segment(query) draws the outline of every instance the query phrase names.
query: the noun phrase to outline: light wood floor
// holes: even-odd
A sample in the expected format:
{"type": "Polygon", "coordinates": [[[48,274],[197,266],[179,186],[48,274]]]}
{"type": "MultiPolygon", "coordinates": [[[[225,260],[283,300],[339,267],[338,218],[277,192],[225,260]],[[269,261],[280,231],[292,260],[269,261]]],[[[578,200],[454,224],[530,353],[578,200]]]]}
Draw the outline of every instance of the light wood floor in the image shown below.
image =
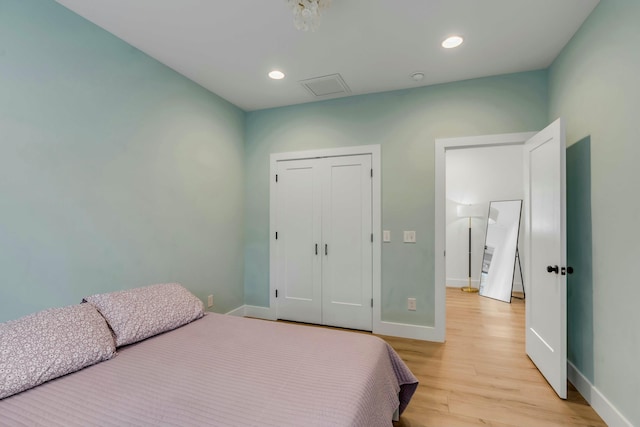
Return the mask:
{"type": "Polygon", "coordinates": [[[524,301],[516,299],[510,304],[462,292],[456,288],[447,288],[447,342],[442,344],[392,337],[381,337],[392,345],[420,381],[420,386],[396,427],[443,426],[600,426],[606,425],[569,383],[569,397],[566,401],[559,399],[525,354],[524,301]]]}

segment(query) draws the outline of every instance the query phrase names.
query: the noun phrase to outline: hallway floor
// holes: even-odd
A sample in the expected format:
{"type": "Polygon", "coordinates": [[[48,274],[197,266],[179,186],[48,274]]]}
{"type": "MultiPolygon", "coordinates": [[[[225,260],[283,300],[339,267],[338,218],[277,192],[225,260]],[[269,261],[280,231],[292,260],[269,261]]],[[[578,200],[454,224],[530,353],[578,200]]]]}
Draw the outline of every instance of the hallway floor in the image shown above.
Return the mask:
{"type": "Polygon", "coordinates": [[[382,337],[393,346],[421,382],[418,390],[396,427],[448,426],[607,426],[570,383],[567,400],[560,400],[525,353],[525,331],[524,300],[514,299],[510,304],[462,292],[457,288],[447,288],[447,341],[443,344],[391,337],[382,337]]]}

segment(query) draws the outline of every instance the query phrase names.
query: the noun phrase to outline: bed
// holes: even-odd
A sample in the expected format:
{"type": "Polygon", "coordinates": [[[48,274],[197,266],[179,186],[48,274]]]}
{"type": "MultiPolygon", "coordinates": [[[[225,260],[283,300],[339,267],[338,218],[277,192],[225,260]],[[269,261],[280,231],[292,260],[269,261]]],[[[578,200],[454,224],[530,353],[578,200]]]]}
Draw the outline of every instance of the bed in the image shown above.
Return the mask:
{"type": "MultiPolygon", "coordinates": [[[[391,426],[393,413],[402,413],[417,386],[417,380],[396,353],[386,342],[372,335],[208,313],[181,326],[140,339],[133,343],[119,345],[114,356],[99,356],[105,360],[0,400],[0,425],[49,426],[200,425],[223,426],[391,426]]],[[[106,315],[109,332],[118,343],[118,326],[113,326],[106,315]]],[[[148,333],[133,327],[133,335],[144,336],[148,333]]],[[[2,360],[0,354],[0,388],[2,384],[2,360]]],[[[173,304],[172,298],[167,298],[167,304],[173,304]]]]}

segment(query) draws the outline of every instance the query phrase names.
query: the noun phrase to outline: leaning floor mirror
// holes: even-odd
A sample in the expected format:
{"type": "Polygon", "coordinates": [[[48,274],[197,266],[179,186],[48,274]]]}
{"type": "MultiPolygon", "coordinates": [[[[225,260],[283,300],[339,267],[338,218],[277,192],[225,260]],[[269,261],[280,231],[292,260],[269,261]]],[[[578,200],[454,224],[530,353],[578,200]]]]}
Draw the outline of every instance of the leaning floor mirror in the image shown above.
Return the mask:
{"type": "Polygon", "coordinates": [[[487,226],[479,291],[479,295],[507,302],[511,302],[513,283],[518,253],[518,239],[520,227],[522,200],[509,200],[507,201],[492,201],[489,206],[487,226]]]}

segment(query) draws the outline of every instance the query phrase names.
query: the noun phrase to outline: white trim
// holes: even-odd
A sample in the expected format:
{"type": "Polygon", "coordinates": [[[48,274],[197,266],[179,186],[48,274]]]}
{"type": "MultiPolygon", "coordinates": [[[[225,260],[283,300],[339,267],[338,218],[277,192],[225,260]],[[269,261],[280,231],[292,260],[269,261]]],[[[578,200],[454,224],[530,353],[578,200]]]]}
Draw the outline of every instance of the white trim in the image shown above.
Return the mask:
{"type": "Polygon", "coordinates": [[[435,316],[434,323],[435,335],[442,337],[443,342],[445,338],[446,322],[446,261],[445,257],[446,239],[446,222],[445,218],[446,200],[446,160],[446,151],[452,149],[488,147],[492,146],[521,145],[533,136],[536,132],[517,133],[441,139],[436,139],[435,144],[435,237],[434,242],[435,252],[435,269],[434,273],[435,287],[435,316]]]}
{"type": "MultiPolygon", "coordinates": [[[[446,287],[457,288],[466,287],[470,284],[468,278],[459,279],[447,278],[446,281],[446,287]]],[[[475,288],[479,288],[479,280],[472,279],[471,283],[471,287],[475,288]]]]}
{"type": "Polygon", "coordinates": [[[632,427],[631,422],[624,417],[618,410],[571,362],[567,362],[567,376],[569,380],[592,407],[595,411],[605,422],[609,427],[632,427]]]}
{"type": "Polygon", "coordinates": [[[444,341],[443,337],[439,333],[434,327],[381,321],[377,326],[374,325],[373,334],[382,335],[429,341],[440,342],[444,341]]]}
{"type": "Polygon", "coordinates": [[[280,153],[272,153],[270,157],[270,233],[269,237],[270,243],[270,277],[269,318],[273,320],[277,319],[275,292],[276,275],[275,262],[275,252],[276,204],[274,198],[276,194],[276,186],[275,177],[278,161],[356,155],[371,154],[371,163],[373,171],[372,186],[372,228],[374,235],[372,257],[373,255],[372,288],[373,302],[372,323],[374,333],[379,329],[382,322],[381,317],[381,245],[382,241],[381,218],[381,152],[380,145],[364,145],[359,146],[280,153]]]}
{"type": "Polygon", "coordinates": [[[262,319],[267,320],[276,320],[275,311],[267,307],[254,306],[250,305],[243,305],[224,314],[227,315],[242,317],[250,317],[262,319]]]}
{"type": "Polygon", "coordinates": [[[261,307],[257,306],[245,305],[245,310],[244,317],[252,317],[267,320],[276,320],[276,314],[275,310],[267,307],[261,307]]]}
{"type": "MultiPolygon", "coordinates": [[[[435,333],[434,328],[424,326],[381,321],[373,331],[374,334],[430,341],[442,341],[435,333]]],[[[277,320],[275,309],[257,306],[245,305],[225,314],[231,315],[257,318],[267,320],[277,320]]]]}
{"type": "Polygon", "coordinates": [[[243,317],[245,316],[245,305],[243,305],[226,313],[224,314],[229,315],[243,317]]]}

